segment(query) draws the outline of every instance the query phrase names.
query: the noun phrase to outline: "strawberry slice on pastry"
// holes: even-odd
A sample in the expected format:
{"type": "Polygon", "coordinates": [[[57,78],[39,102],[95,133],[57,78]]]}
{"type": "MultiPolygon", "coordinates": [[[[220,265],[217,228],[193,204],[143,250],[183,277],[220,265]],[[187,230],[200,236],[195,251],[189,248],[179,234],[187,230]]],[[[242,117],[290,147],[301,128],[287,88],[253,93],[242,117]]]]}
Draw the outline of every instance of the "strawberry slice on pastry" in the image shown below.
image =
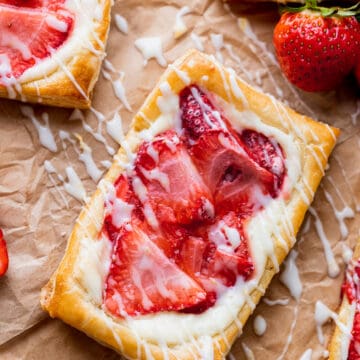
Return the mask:
{"type": "Polygon", "coordinates": [[[25,72],[29,68],[33,66],[40,60],[50,56],[51,53],[64,43],[71,31],[74,19],[68,11],[54,12],[41,9],[30,9],[18,8],[11,6],[0,6],[0,83],[6,83],[9,78],[17,78],[25,72]]]}
{"type": "Polygon", "coordinates": [[[4,238],[2,230],[0,228],[0,276],[4,275],[6,272],[8,268],[9,261],[6,243],[4,238]]]}

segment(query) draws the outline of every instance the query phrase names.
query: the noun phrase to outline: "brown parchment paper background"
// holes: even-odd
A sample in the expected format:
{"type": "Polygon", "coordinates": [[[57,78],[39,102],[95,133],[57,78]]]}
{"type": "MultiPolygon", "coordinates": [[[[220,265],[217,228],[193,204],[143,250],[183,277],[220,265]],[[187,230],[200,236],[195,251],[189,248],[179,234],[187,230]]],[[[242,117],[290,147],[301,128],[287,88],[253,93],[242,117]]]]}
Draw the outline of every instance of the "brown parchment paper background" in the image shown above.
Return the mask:
{"type": "MultiPolygon", "coordinates": [[[[325,348],[318,341],[314,319],[315,301],[320,300],[334,310],[338,306],[344,263],[341,256],[343,241],[353,246],[359,233],[360,214],[360,140],[359,127],[360,101],[355,82],[350,78],[339,91],[322,94],[306,94],[290,86],[277,66],[271,41],[273,28],[278,17],[276,4],[242,4],[229,10],[219,1],[158,1],[127,0],[114,2],[113,16],[118,12],[129,21],[129,35],[121,34],[112,22],[106,56],[125,76],[123,82],[132,111],[127,111],[115,96],[110,82],[101,76],[95,89],[93,106],[109,120],[115,111],[119,111],[126,129],[132,117],[156,82],[163,69],[152,59],[144,69],[142,56],[133,45],[137,38],[147,36],[161,36],[165,58],[170,63],[194,45],[189,35],[192,31],[201,37],[207,53],[216,54],[209,35],[223,33],[225,45],[231,45],[236,58],[225,48],[221,49],[225,65],[233,67],[246,81],[290,105],[298,111],[343,129],[341,137],[331,159],[329,168],[312,205],[318,213],[342,271],[336,279],[328,278],[323,248],[314,225],[314,219],[309,213],[295,248],[299,254],[296,260],[304,290],[298,305],[276,276],[265,296],[270,299],[289,298],[289,304],[285,306],[269,306],[262,302],[254,312],[266,318],[267,330],[261,338],[253,333],[253,316],[247,323],[244,333],[234,346],[228,358],[245,359],[241,344],[245,343],[253,352],[256,359],[283,359],[299,359],[307,348],[313,349],[313,359],[321,359],[325,348]],[[338,211],[348,206],[356,213],[354,218],[345,220],[350,236],[342,240],[339,225],[332,206],[326,198],[324,190],[330,194],[338,211]],[[183,18],[189,29],[186,35],[175,41],[172,31],[177,11],[186,4],[192,11],[183,18]],[[237,25],[238,16],[242,18],[243,27],[237,25]]],[[[85,130],[79,120],[68,121],[72,110],[33,106],[38,119],[45,111],[49,116],[51,129],[57,142],[58,152],[51,152],[40,144],[38,134],[32,122],[20,114],[20,103],[0,99],[0,225],[6,236],[10,257],[10,266],[7,275],[0,279],[0,359],[116,359],[118,355],[59,321],[50,319],[39,307],[39,292],[57,266],[63,253],[68,235],[81,208],[81,203],[64,192],[62,183],[56,179],[57,187],[53,185],[44,169],[44,161],[49,159],[64,177],[66,166],[72,165],[80,176],[89,196],[97,186],[89,177],[75,150],[79,145],[63,147],[59,137],[59,129],[80,134],[92,150],[95,161],[101,170],[106,170],[99,161],[111,159],[104,146],[85,130]],[[68,204],[60,196],[61,191],[68,204]]],[[[90,111],[84,113],[87,122],[95,129],[99,123],[90,111]]],[[[110,145],[117,149],[116,145],[107,134],[103,125],[103,133],[110,145]]],[[[324,327],[327,340],[332,330],[332,323],[324,327]]]]}

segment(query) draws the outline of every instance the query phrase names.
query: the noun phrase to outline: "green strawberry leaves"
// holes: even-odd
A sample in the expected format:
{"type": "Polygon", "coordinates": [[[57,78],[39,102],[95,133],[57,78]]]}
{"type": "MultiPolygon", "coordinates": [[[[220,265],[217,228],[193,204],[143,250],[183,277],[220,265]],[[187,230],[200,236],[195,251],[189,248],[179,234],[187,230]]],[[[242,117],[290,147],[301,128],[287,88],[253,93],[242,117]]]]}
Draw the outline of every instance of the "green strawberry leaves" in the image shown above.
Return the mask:
{"type": "Polygon", "coordinates": [[[294,7],[292,6],[280,5],[280,14],[287,12],[292,13],[299,13],[303,11],[308,10],[318,12],[324,17],[333,17],[331,16],[346,17],[355,16],[360,23],[360,2],[352,6],[347,8],[342,8],[337,6],[326,8],[328,7],[318,6],[316,0],[306,0],[305,5],[301,6],[294,7]]]}

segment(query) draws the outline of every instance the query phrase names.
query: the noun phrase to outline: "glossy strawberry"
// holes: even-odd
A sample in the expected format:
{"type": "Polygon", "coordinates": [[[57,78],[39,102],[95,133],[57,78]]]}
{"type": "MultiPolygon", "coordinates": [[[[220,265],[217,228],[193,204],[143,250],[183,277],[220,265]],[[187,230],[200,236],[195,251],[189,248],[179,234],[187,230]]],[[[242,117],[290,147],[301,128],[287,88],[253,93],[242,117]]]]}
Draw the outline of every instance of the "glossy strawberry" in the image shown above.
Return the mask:
{"type": "Polygon", "coordinates": [[[212,195],[202,179],[192,160],[187,151],[185,146],[180,140],[174,131],[168,131],[155,138],[151,145],[153,151],[156,151],[157,157],[156,162],[149,154],[149,144],[145,143],[140,147],[135,165],[135,171],[138,176],[147,189],[147,197],[159,222],[187,224],[197,221],[202,221],[211,218],[213,215],[212,195]]]}
{"type": "Polygon", "coordinates": [[[308,0],[302,8],[293,8],[286,7],[274,31],[273,39],[277,57],[282,70],[291,83],[306,91],[328,91],[336,88],[353,69],[359,56],[360,40],[360,25],[355,16],[348,16],[357,14],[358,9],[354,7],[349,9],[329,8],[318,7],[315,0],[308,0]]]}
{"type": "Polygon", "coordinates": [[[355,314],[352,332],[351,334],[352,336],[349,347],[349,351],[347,359],[350,360],[359,360],[360,358],[360,351],[359,347],[360,339],[360,313],[358,309],[355,314]]]}
{"type": "Polygon", "coordinates": [[[213,105],[208,97],[200,88],[195,85],[192,85],[183,89],[180,94],[180,105],[182,125],[185,131],[185,141],[189,142],[196,141],[205,132],[213,128],[219,129],[221,128],[219,120],[222,121],[219,112],[214,112],[215,110],[213,105]]]}
{"type": "Polygon", "coordinates": [[[281,147],[276,140],[269,138],[264,135],[250,129],[246,129],[239,134],[239,135],[243,143],[245,144],[244,148],[250,157],[263,168],[274,174],[274,185],[272,194],[274,198],[281,188],[285,177],[285,170],[284,155],[281,147]]]}
{"type": "Polygon", "coordinates": [[[202,302],[206,297],[205,291],[193,280],[168,259],[143,231],[134,225],[129,228],[125,229],[115,245],[112,256],[113,260],[106,283],[105,298],[105,305],[111,312],[120,316],[145,314],[162,311],[179,311],[202,302]]]}
{"type": "MultiPolygon", "coordinates": [[[[42,6],[44,2],[38,1],[28,1],[23,4],[33,7],[31,8],[2,5],[0,0],[0,56],[2,67],[0,78],[0,83],[6,83],[13,78],[17,78],[40,60],[48,57],[67,40],[71,32],[74,21],[74,16],[68,11],[64,9],[57,10],[57,6],[62,5],[55,2],[47,9],[43,7],[37,9],[37,5],[42,6]]],[[[13,1],[5,1],[5,3],[16,4],[19,2],[13,1]]]]}
{"type": "Polygon", "coordinates": [[[8,268],[9,261],[6,243],[1,229],[0,230],[0,276],[4,275],[6,272],[8,268]]]}

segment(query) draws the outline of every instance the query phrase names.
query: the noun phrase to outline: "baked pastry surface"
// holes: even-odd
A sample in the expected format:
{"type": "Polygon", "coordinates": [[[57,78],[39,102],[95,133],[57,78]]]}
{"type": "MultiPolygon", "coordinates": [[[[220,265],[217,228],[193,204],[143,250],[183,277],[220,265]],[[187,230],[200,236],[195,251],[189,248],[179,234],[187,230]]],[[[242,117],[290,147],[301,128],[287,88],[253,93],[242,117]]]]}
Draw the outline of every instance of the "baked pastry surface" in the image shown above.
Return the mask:
{"type": "MultiPolygon", "coordinates": [[[[11,52],[16,52],[17,47],[27,50],[27,46],[33,53],[26,56],[35,60],[35,64],[29,67],[19,75],[14,76],[0,72],[0,97],[15,99],[23,101],[65,107],[90,108],[92,92],[98,77],[103,57],[105,56],[105,46],[110,24],[110,11],[113,0],[67,0],[65,4],[63,0],[48,2],[39,0],[34,2],[31,9],[19,5],[12,6],[0,5],[2,13],[10,8],[14,15],[9,17],[17,17],[16,12],[20,12],[24,22],[36,22],[31,18],[26,19],[26,12],[29,11],[32,17],[43,16],[43,20],[40,24],[44,27],[44,22],[48,24],[48,28],[43,31],[44,35],[39,34],[39,45],[34,45],[36,38],[31,44],[16,45],[15,50],[10,47],[9,54],[5,52],[3,56],[10,56],[11,52]],[[51,40],[41,40],[41,36],[47,37],[46,32],[50,30],[57,31],[56,36],[61,36],[62,32],[69,31],[68,37],[54,50],[49,46],[48,51],[50,55],[40,58],[36,56],[43,43],[51,40]],[[64,30],[62,19],[68,17],[73,21],[69,24],[70,30],[64,30]],[[59,3],[59,8],[54,4],[59,3]]],[[[3,42],[7,45],[12,42],[5,39],[7,35],[3,35],[3,42]]],[[[20,57],[18,61],[28,61],[29,59],[20,57]]]]}
{"type": "Polygon", "coordinates": [[[288,108],[270,96],[260,93],[239,79],[231,69],[226,69],[212,57],[192,50],[168,67],[158,83],[134,118],[131,128],[108,173],[100,183],[94,195],[81,212],[68,242],[65,255],[58,268],[42,291],[40,304],[53,317],[59,318],[82,331],[99,342],[119,352],[128,358],[149,359],[194,359],[207,358],[221,359],[227,354],[236,338],[241,334],[242,328],[284,259],[294,244],[296,235],[323,175],[329,155],[335,144],[338,130],[301,115],[288,108]],[[158,313],[122,318],[113,315],[104,309],[103,298],[104,279],[107,275],[111,250],[107,244],[99,239],[105,215],[105,199],[109,184],[113,184],[125,170],[128,160],[127,152],[136,152],[142,142],[168,129],[170,125],[162,120],[167,116],[170,120],[178,109],[166,107],[188,84],[195,84],[213,96],[233,127],[251,128],[274,138],[281,145],[286,157],[287,179],[285,189],[279,198],[272,201],[271,205],[252,219],[248,226],[249,243],[255,260],[255,275],[244,285],[231,287],[213,307],[200,314],[190,314],[175,312],[158,313]],[[232,295],[234,291],[238,301],[234,301],[232,295]]]}

